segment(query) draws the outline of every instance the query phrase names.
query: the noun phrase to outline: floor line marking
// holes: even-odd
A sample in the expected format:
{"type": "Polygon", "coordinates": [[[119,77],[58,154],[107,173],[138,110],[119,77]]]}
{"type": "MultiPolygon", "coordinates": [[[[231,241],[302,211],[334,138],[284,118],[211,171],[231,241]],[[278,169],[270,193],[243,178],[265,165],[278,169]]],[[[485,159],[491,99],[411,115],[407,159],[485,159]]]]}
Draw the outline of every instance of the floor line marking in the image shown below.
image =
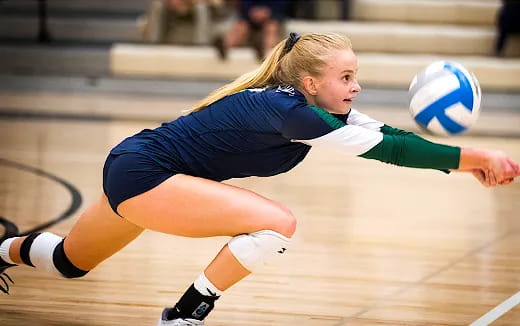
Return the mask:
{"type": "MultiPolygon", "coordinates": [[[[386,304],[389,299],[396,297],[424,283],[430,279],[438,275],[456,265],[466,259],[494,245],[519,231],[518,229],[512,229],[484,243],[444,266],[434,271],[420,279],[400,288],[395,291],[376,300],[374,304],[366,306],[356,313],[350,316],[345,316],[337,323],[332,326],[346,326],[352,320],[361,316],[369,311],[382,306],[386,304]]],[[[474,324],[469,326],[475,326],[474,324]]]]}
{"type": "Polygon", "coordinates": [[[477,320],[470,324],[470,326],[483,326],[488,325],[496,320],[520,303],[520,291],[515,294],[501,303],[497,306],[485,314],[477,320]]]}

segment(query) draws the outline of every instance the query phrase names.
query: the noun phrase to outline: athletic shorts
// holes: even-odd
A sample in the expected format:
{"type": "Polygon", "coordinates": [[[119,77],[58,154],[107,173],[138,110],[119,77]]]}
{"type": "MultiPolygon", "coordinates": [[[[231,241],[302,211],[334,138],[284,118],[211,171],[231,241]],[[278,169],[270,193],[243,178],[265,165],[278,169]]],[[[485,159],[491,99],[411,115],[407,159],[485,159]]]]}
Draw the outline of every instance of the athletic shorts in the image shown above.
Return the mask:
{"type": "Polygon", "coordinates": [[[261,28],[263,25],[252,21],[248,11],[255,6],[266,6],[271,12],[270,19],[282,23],[286,20],[286,6],[285,1],[280,1],[281,5],[273,1],[268,1],[265,3],[261,3],[257,5],[253,5],[252,3],[248,3],[241,5],[238,11],[238,18],[241,20],[245,20],[252,28],[257,29],[261,28]]]}
{"type": "Polygon", "coordinates": [[[159,164],[147,156],[139,153],[129,152],[118,154],[109,154],[106,160],[103,170],[103,189],[106,196],[113,211],[120,216],[116,208],[124,201],[154,188],[172,176],[181,172],[169,170],[159,164]]]}

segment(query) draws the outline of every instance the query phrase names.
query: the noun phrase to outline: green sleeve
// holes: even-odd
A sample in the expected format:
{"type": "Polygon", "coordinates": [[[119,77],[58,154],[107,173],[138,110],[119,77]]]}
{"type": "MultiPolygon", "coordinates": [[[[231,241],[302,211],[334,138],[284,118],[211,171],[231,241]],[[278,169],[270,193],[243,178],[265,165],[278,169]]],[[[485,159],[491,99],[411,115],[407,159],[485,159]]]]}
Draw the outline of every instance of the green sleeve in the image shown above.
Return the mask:
{"type": "Polygon", "coordinates": [[[416,137],[420,137],[413,133],[405,130],[394,128],[385,124],[384,126],[380,128],[380,130],[383,134],[390,135],[412,135],[416,137]]]}
{"type": "Polygon", "coordinates": [[[381,142],[365,153],[358,156],[369,159],[375,159],[383,162],[406,167],[437,169],[449,173],[449,169],[458,169],[460,157],[460,147],[451,146],[433,143],[410,132],[385,126],[381,127],[381,132],[384,134],[381,142]]]}

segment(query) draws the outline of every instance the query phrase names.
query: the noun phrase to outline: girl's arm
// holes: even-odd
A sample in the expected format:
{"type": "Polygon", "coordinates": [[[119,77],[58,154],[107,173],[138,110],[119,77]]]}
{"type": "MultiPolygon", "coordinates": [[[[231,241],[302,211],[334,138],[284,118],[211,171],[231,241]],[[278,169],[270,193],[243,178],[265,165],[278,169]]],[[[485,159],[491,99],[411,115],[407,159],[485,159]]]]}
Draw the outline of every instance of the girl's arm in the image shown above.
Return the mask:
{"type": "Polygon", "coordinates": [[[493,150],[463,148],[461,152],[459,168],[453,171],[456,172],[471,172],[482,184],[486,186],[505,185],[513,182],[514,178],[520,175],[520,166],[506,155],[504,152],[493,150]]]}
{"type": "Polygon", "coordinates": [[[303,105],[290,111],[281,128],[281,133],[288,139],[312,146],[336,149],[345,153],[400,166],[441,170],[446,172],[453,171],[463,171],[472,172],[475,177],[487,186],[511,183],[513,178],[520,175],[520,167],[502,152],[496,151],[467,149],[458,147],[434,143],[410,132],[393,128],[383,124],[355,111],[351,111],[345,123],[324,110],[314,106],[303,105]]]}
{"type": "MultiPolygon", "coordinates": [[[[461,148],[459,156],[459,167],[456,169],[438,169],[448,173],[449,171],[458,172],[471,172],[484,186],[505,185],[513,182],[515,176],[518,176],[518,164],[512,161],[504,152],[479,149],[461,148]],[[497,175],[492,171],[501,171],[497,175]]],[[[422,138],[411,132],[391,127],[367,116],[355,110],[352,110],[349,119],[352,124],[359,125],[369,129],[378,130],[386,135],[401,136],[415,138],[418,140],[422,138]]]]}

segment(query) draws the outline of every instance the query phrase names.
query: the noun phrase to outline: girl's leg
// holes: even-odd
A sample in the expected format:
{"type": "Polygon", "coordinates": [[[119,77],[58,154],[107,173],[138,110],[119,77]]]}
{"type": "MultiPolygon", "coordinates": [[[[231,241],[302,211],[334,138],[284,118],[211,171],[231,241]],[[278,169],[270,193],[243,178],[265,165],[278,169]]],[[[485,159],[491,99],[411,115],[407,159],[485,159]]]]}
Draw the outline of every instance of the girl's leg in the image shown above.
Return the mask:
{"type": "MultiPolygon", "coordinates": [[[[136,237],[146,228],[170,234],[194,237],[233,236],[235,250],[233,253],[227,244],[223,248],[195,283],[178,302],[178,306],[191,308],[202,297],[202,314],[196,317],[200,319],[204,318],[210,310],[217,295],[250,273],[243,262],[249,260],[248,256],[241,262],[236,258],[241,246],[248,250],[260,244],[259,248],[264,251],[273,250],[281,241],[285,241],[292,236],[295,230],[295,218],[285,207],[250,191],[208,180],[184,175],[175,175],[153,189],[125,201],[119,205],[118,212],[126,218],[121,218],[112,211],[104,195],[82,215],[63,243],[59,237],[49,234],[36,237],[32,243],[27,244],[29,237],[15,240],[8,251],[11,260],[21,264],[23,248],[38,247],[38,262],[44,268],[55,272],[57,265],[65,266],[68,273],[72,268],[71,275],[62,274],[68,277],[77,277],[82,275],[119,250],[136,237]],[[61,245],[61,259],[56,263],[56,249],[61,245]],[[246,234],[264,231],[255,237],[246,234]],[[208,292],[204,294],[200,289],[201,283],[208,292]],[[212,295],[212,301],[207,299],[212,295]]],[[[279,248],[278,253],[283,254],[286,248],[279,248]]],[[[31,248],[31,258],[35,256],[31,248]]]]}
{"type": "MultiPolygon", "coordinates": [[[[113,212],[105,195],[103,195],[82,214],[72,229],[63,242],[63,249],[68,260],[76,267],[84,271],[88,271],[92,269],[101,262],[121,249],[127,244],[136,238],[143,230],[143,228],[135,225],[122,218],[113,212]]],[[[11,260],[18,264],[24,263],[21,256],[21,248],[23,243],[27,237],[20,237],[13,241],[9,249],[9,255],[11,260]]]]}
{"type": "MultiPolygon", "coordinates": [[[[296,222],[294,217],[288,209],[277,203],[248,190],[237,187],[200,178],[180,174],[172,177],[153,189],[149,191],[125,201],[119,205],[118,212],[131,222],[144,228],[170,234],[191,237],[233,236],[265,230],[273,230],[287,237],[291,237],[295,230],[296,222]]],[[[249,273],[237,261],[226,246],[206,269],[208,276],[221,291],[226,289],[249,273]],[[220,259],[225,262],[227,272],[220,268],[220,259]],[[236,273],[228,273],[236,269],[236,273]]]]}
{"type": "MultiPolygon", "coordinates": [[[[125,201],[119,205],[118,212],[131,222],[144,228],[175,235],[194,237],[227,236],[234,236],[253,233],[264,230],[270,230],[283,237],[289,238],[293,235],[296,225],[295,218],[289,210],[279,204],[250,191],[241,188],[187,175],[175,175],[153,189],[149,191],[125,201]]],[[[221,291],[225,290],[250,273],[237,258],[227,244],[203,272],[209,283],[209,288],[221,291]]],[[[189,290],[177,305],[183,306],[182,301],[188,294],[189,290]]]]}

